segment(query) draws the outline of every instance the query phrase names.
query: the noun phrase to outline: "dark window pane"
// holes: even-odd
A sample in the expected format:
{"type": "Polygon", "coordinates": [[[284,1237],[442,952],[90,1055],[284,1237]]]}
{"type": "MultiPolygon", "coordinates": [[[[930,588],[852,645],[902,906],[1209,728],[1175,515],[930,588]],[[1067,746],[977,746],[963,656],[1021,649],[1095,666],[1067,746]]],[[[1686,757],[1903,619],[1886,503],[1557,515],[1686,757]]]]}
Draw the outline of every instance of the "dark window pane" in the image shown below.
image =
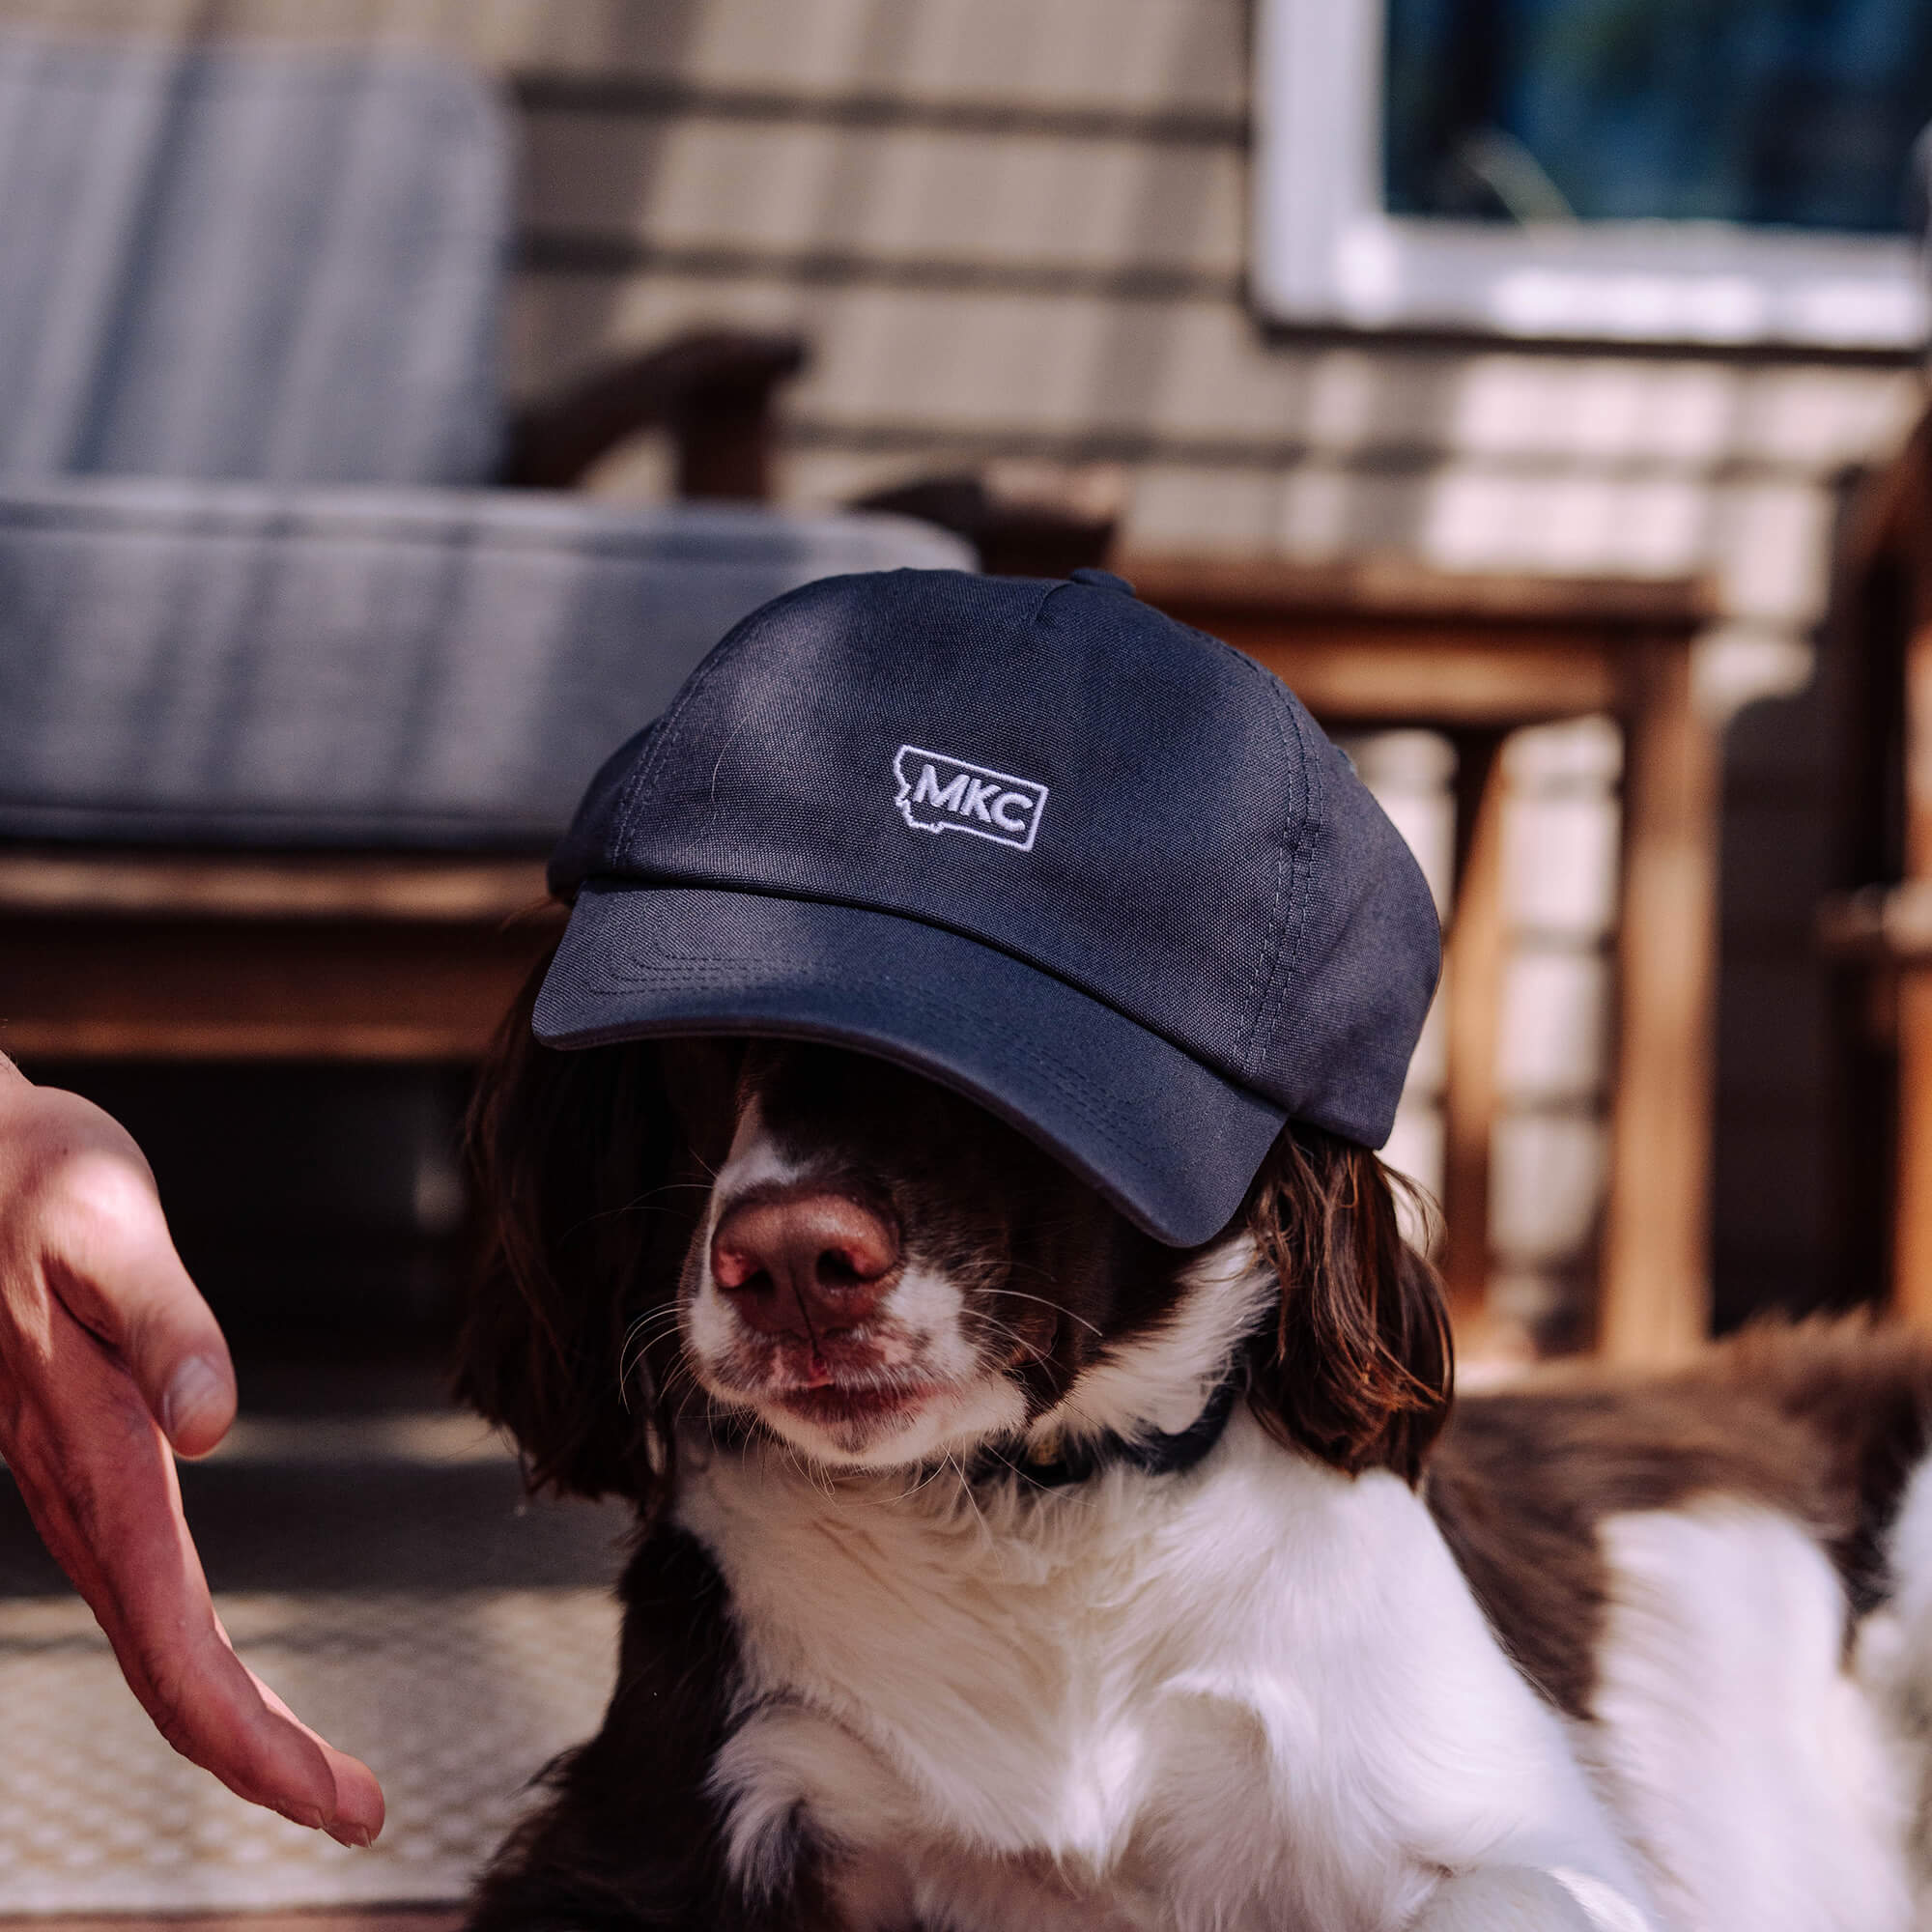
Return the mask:
{"type": "Polygon", "coordinates": [[[1901,232],[1908,224],[1909,151],[1932,114],[1932,0],[1388,0],[1384,188],[1391,213],[1478,218],[1702,218],[1862,232],[1901,232]]]}

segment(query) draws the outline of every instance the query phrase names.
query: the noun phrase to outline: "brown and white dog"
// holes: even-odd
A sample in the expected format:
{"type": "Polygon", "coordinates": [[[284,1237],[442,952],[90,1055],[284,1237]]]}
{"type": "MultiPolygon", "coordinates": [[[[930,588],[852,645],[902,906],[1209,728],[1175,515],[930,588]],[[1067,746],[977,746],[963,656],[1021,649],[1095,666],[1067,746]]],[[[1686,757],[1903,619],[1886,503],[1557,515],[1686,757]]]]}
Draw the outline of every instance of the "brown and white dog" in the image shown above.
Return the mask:
{"type": "Polygon", "coordinates": [[[1450,1405],[1450,1343],[1431,1270],[1403,1241],[1389,1181],[1372,1152],[1314,1130],[1287,1130],[1223,1236],[1191,1252],[1157,1244],[1018,1134],[961,1098],[882,1062],[823,1044],[674,1039],[555,1053],[530,1041],[530,995],[508,1021],[472,1125],[491,1249],[466,1345],[466,1392],[517,1434],[538,1483],[637,1501],[619,1679],[601,1733],[552,1770],[550,1796],[482,1881],[471,1924],[497,1928],[1216,1928],[1902,1932],[1917,1921],[1932,1683],[1932,1482],[1923,1474],[1932,1354],[1907,1337],[1844,1326],[1758,1332],[1644,1385],[1575,1378],[1450,1405]]]}

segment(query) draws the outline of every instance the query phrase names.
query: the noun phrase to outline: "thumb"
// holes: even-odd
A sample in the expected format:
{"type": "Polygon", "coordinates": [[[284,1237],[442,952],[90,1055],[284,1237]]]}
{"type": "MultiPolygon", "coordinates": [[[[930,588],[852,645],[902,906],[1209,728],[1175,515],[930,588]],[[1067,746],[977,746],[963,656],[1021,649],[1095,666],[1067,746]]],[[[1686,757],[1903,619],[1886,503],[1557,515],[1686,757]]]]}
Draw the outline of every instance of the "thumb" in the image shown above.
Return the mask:
{"type": "Polygon", "coordinates": [[[225,1342],[211,1321],[205,1334],[165,1334],[134,1369],[136,1382],[175,1451],[188,1458],[205,1455],[219,1443],[234,1420],[238,1401],[235,1375],[225,1342]]]}
{"type": "Polygon", "coordinates": [[[50,1272],[52,1287],[76,1320],[115,1350],[173,1447],[185,1456],[205,1454],[218,1442],[234,1419],[237,1396],[233,1366],[221,1329],[175,1251],[153,1182],[137,1154],[131,1163],[90,1149],[66,1176],[74,1213],[66,1219],[70,1236],[50,1272]]]}
{"type": "Polygon", "coordinates": [[[237,1406],[237,1384],[229,1350],[219,1326],[162,1232],[162,1250],[148,1257],[148,1268],[128,1279],[118,1345],[126,1366],[173,1448],[184,1456],[202,1456],[215,1447],[232,1424],[237,1406]]]}

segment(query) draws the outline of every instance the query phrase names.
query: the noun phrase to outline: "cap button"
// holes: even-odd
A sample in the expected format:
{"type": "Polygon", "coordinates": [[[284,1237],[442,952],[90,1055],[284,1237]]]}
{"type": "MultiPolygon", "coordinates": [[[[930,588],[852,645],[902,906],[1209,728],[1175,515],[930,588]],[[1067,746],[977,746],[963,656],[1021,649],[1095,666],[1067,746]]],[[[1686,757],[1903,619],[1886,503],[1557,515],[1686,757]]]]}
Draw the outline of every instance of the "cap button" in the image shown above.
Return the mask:
{"type": "Polygon", "coordinates": [[[1130,597],[1136,595],[1133,584],[1119,575],[1097,568],[1082,566],[1069,573],[1069,581],[1094,587],[1115,591],[1130,597]]]}

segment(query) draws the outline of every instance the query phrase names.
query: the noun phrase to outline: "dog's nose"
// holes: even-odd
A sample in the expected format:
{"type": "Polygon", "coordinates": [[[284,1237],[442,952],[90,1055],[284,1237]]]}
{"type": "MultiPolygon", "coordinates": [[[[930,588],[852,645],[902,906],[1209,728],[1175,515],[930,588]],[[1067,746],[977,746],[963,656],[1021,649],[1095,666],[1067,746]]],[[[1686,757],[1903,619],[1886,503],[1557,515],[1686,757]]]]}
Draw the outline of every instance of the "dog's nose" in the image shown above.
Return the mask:
{"type": "Polygon", "coordinates": [[[815,1342],[867,1320],[888,1291],[900,1255],[897,1231],[883,1215],[847,1195],[826,1191],[742,1204],[725,1210],[714,1232],[711,1252],[713,1277],[748,1326],[762,1333],[793,1335],[815,1342]]]}

